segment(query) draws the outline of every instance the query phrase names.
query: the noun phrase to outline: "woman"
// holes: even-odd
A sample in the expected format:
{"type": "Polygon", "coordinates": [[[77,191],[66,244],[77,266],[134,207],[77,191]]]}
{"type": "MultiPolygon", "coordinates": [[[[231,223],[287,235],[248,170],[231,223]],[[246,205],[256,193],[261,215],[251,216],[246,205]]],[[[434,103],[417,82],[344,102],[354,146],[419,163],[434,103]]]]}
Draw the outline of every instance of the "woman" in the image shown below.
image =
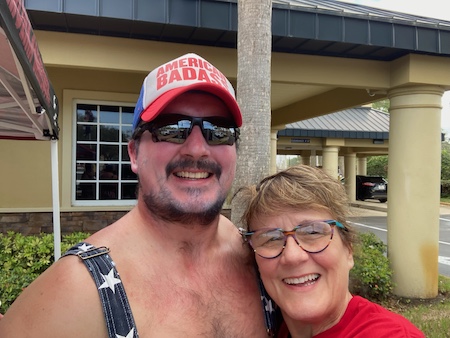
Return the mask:
{"type": "Polygon", "coordinates": [[[280,308],[284,322],[277,337],[321,337],[365,337],[424,337],[424,335],[405,318],[361,297],[352,295],[349,290],[349,272],[353,265],[353,246],[355,239],[355,232],[346,221],[348,210],[348,200],[342,184],[326,174],[320,169],[303,165],[299,165],[263,179],[257,187],[244,188],[242,196],[247,207],[242,222],[248,226],[248,231],[241,229],[242,235],[254,251],[256,260],[265,289],[280,308]]]}

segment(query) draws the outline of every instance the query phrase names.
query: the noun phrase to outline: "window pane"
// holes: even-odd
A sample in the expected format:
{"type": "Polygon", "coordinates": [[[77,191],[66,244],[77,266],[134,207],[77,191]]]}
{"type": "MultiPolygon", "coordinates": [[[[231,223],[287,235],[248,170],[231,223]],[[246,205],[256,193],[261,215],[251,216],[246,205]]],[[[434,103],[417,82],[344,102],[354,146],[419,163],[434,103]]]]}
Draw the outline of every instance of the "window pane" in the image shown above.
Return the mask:
{"type": "Polygon", "coordinates": [[[130,161],[129,155],[128,153],[128,149],[127,145],[123,145],[122,148],[122,161],[130,161]]]}
{"type": "Polygon", "coordinates": [[[137,187],[137,184],[135,183],[123,183],[121,187],[122,187],[122,194],[121,198],[125,200],[132,200],[137,198],[136,195],[137,195],[136,191],[137,187]]]}
{"type": "Polygon", "coordinates": [[[123,107],[122,110],[123,115],[122,116],[122,124],[127,124],[132,125],[133,121],[134,113],[134,107],[123,107]]]}
{"type": "Polygon", "coordinates": [[[121,179],[124,180],[137,180],[137,176],[136,175],[131,169],[131,165],[129,164],[122,164],[122,175],[121,179]]]}
{"type": "Polygon", "coordinates": [[[76,167],[78,168],[80,167],[84,170],[79,178],[79,180],[95,180],[96,178],[96,165],[92,163],[87,163],[81,164],[81,163],[76,167]]]}
{"type": "Polygon", "coordinates": [[[77,127],[77,139],[80,141],[89,141],[96,140],[97,136],[97,127],[96,125],[78,124],[77,127]]]}
{"type": "Polygon", "coordinates": [[[82,200],[95,200],[96,198],[96,184],[94,183],[79,183],[77,186],[77,199],[82,200]]]}
{"type": "Polygon", "coordinates": [[[96,160],[96,152],[97,146],[94,144],[77,144],[77,148],[76,157],[77,160],[96,160]]]}
{"type": "Polygon", "coordinates": [[[106,161],[110,160],[114,161],[118,161],[119,159],[119,146],[117,145],[111,145],[101,144],[100,147],[100,159],[106,161]]]}
{"type": "Polygon", "coordinates": [[[118,195],[117,193],[118,191],[118,184],[116,183],[100,183],[99,185],[100,199],[103,200],[117,199],[118,195]]]}
{"type": "Polygon", "coordinates": [[[111,142],[118,142],[119,140],[119,126],[100,126],[100,141],[111,142]]]}
{"type": "Polygon", "coordinates": [[[123,126],[122,129],[122,142],[127,142],[131,139],[132,133],[132,126],[123,126]]]}
{"type": "Polygon", "coordinates": [[[112,123],[119,124],[120,122],[119,107],[115,106],[102,106],[104,105],[100,106],[100,123],[104,124],[105,123],[112,123]]]}
{"type": "Polygon", "coordinates": [[[117,174],[118,170],[118,165],[116,164],[104,164],[102,167],[101,171],[99,176],[100,180],[117,180],[118,176],[117,174]]]}
{"type": "Polygon", "coordinates": [[[77,104],[77,122],[96,122],[97,120],[97,107],[98,106],[94,105],[79,104],[78,106],[77,104]]]}

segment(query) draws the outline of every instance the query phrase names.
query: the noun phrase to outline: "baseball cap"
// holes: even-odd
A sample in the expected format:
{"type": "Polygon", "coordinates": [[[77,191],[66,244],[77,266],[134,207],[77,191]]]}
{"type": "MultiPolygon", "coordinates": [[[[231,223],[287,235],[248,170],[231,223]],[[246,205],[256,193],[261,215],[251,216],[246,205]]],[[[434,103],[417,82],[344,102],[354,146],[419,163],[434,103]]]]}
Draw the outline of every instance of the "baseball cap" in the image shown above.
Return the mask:
{"type": "Polygon", "coordinates": [[[138,100],[134,111],[133,130],[138,126],[141,120],[147,122],[152,120],[174,99],[183,93],[190,90],[198,90],[210,93],[221,99],[226,105],[230,111],[238,128],[242,125],[242,117],[240,109],[237,103],[234,90],[230,82],[219,70],[206,60],[198,55],[193,53],[188,53],[164,64],[152,70],[144,80],[138,100]]]}

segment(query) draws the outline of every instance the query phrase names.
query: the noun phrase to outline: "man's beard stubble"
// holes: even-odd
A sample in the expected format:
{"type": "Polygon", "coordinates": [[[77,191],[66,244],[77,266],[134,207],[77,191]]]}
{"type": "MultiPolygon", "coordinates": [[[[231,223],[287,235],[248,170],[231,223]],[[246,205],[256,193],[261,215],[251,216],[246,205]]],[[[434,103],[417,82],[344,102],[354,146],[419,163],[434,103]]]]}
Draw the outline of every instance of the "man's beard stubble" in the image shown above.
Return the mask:
{"type": "MultiPolygon", "coordinates": [[[[143,199],[149,211],[155,216],[165,221],[175,223],[179,223],[186,226],[198,224],[207,225],[213,222],[215,218],[219,215],[226,198],[226,194],[218,197],[216,201],[208,206],[202,212],[194,212],[185,207],[180,204],[172,197],[171,192],[167,189],[163,188],[158,194],[151,192],[144,194],[143,199]]],[[[216,163],[206,160],[201,159],[196,161],[186,158],[178,161],[170,162],[166,168],[166,174],[168,178],[175,169],[182,170],[188,170],[194,168],[203,170],[214,173],[215,177],[219,180],[222,174],[222,168],[216,163]]],[[[189,192],[193,199],[202,193],[201,190],[192,188],[189,192]]]]}
{"type": "Polygon", "coordinates": [[[219,215],[226,197],[218,198],[213,204],[209,205],[207,209],[200,212],[193,212],[190,210],[185,210],[175,201],[170,196],[170,192],[163,190],[160,194],[156,195],[155,193],[151,192],[143,196],[144,201],[149,211],[158,218],[167,222],[174,223],[179,223],[188,227],[195,224],[207,225],[211,224],[218,215],[219,215]]]}

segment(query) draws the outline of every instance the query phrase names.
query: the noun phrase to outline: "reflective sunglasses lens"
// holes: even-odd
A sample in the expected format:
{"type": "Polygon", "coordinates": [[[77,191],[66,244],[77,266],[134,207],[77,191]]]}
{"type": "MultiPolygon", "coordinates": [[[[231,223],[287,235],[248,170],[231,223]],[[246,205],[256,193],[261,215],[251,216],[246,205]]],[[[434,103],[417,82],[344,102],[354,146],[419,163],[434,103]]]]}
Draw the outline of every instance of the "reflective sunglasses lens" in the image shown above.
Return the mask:
{"type": "Polygon", "coordinates": [[[226,127],[218,125],[208,121],[203,121],[203,134],[208,144],[213,145],[220,145],[227,144],[232,145],[235,141],[235,129],[231,127],[226,127]]]}
{"type": "Polygon", "coordinates": [[[176,123],[166,125],[156,128],[151,131],[157,141],[162,142],[168,142],[180,144],[184,143],[188,136],[191,124],[191,121],[187,120],[181,120],[176,123]]]}

